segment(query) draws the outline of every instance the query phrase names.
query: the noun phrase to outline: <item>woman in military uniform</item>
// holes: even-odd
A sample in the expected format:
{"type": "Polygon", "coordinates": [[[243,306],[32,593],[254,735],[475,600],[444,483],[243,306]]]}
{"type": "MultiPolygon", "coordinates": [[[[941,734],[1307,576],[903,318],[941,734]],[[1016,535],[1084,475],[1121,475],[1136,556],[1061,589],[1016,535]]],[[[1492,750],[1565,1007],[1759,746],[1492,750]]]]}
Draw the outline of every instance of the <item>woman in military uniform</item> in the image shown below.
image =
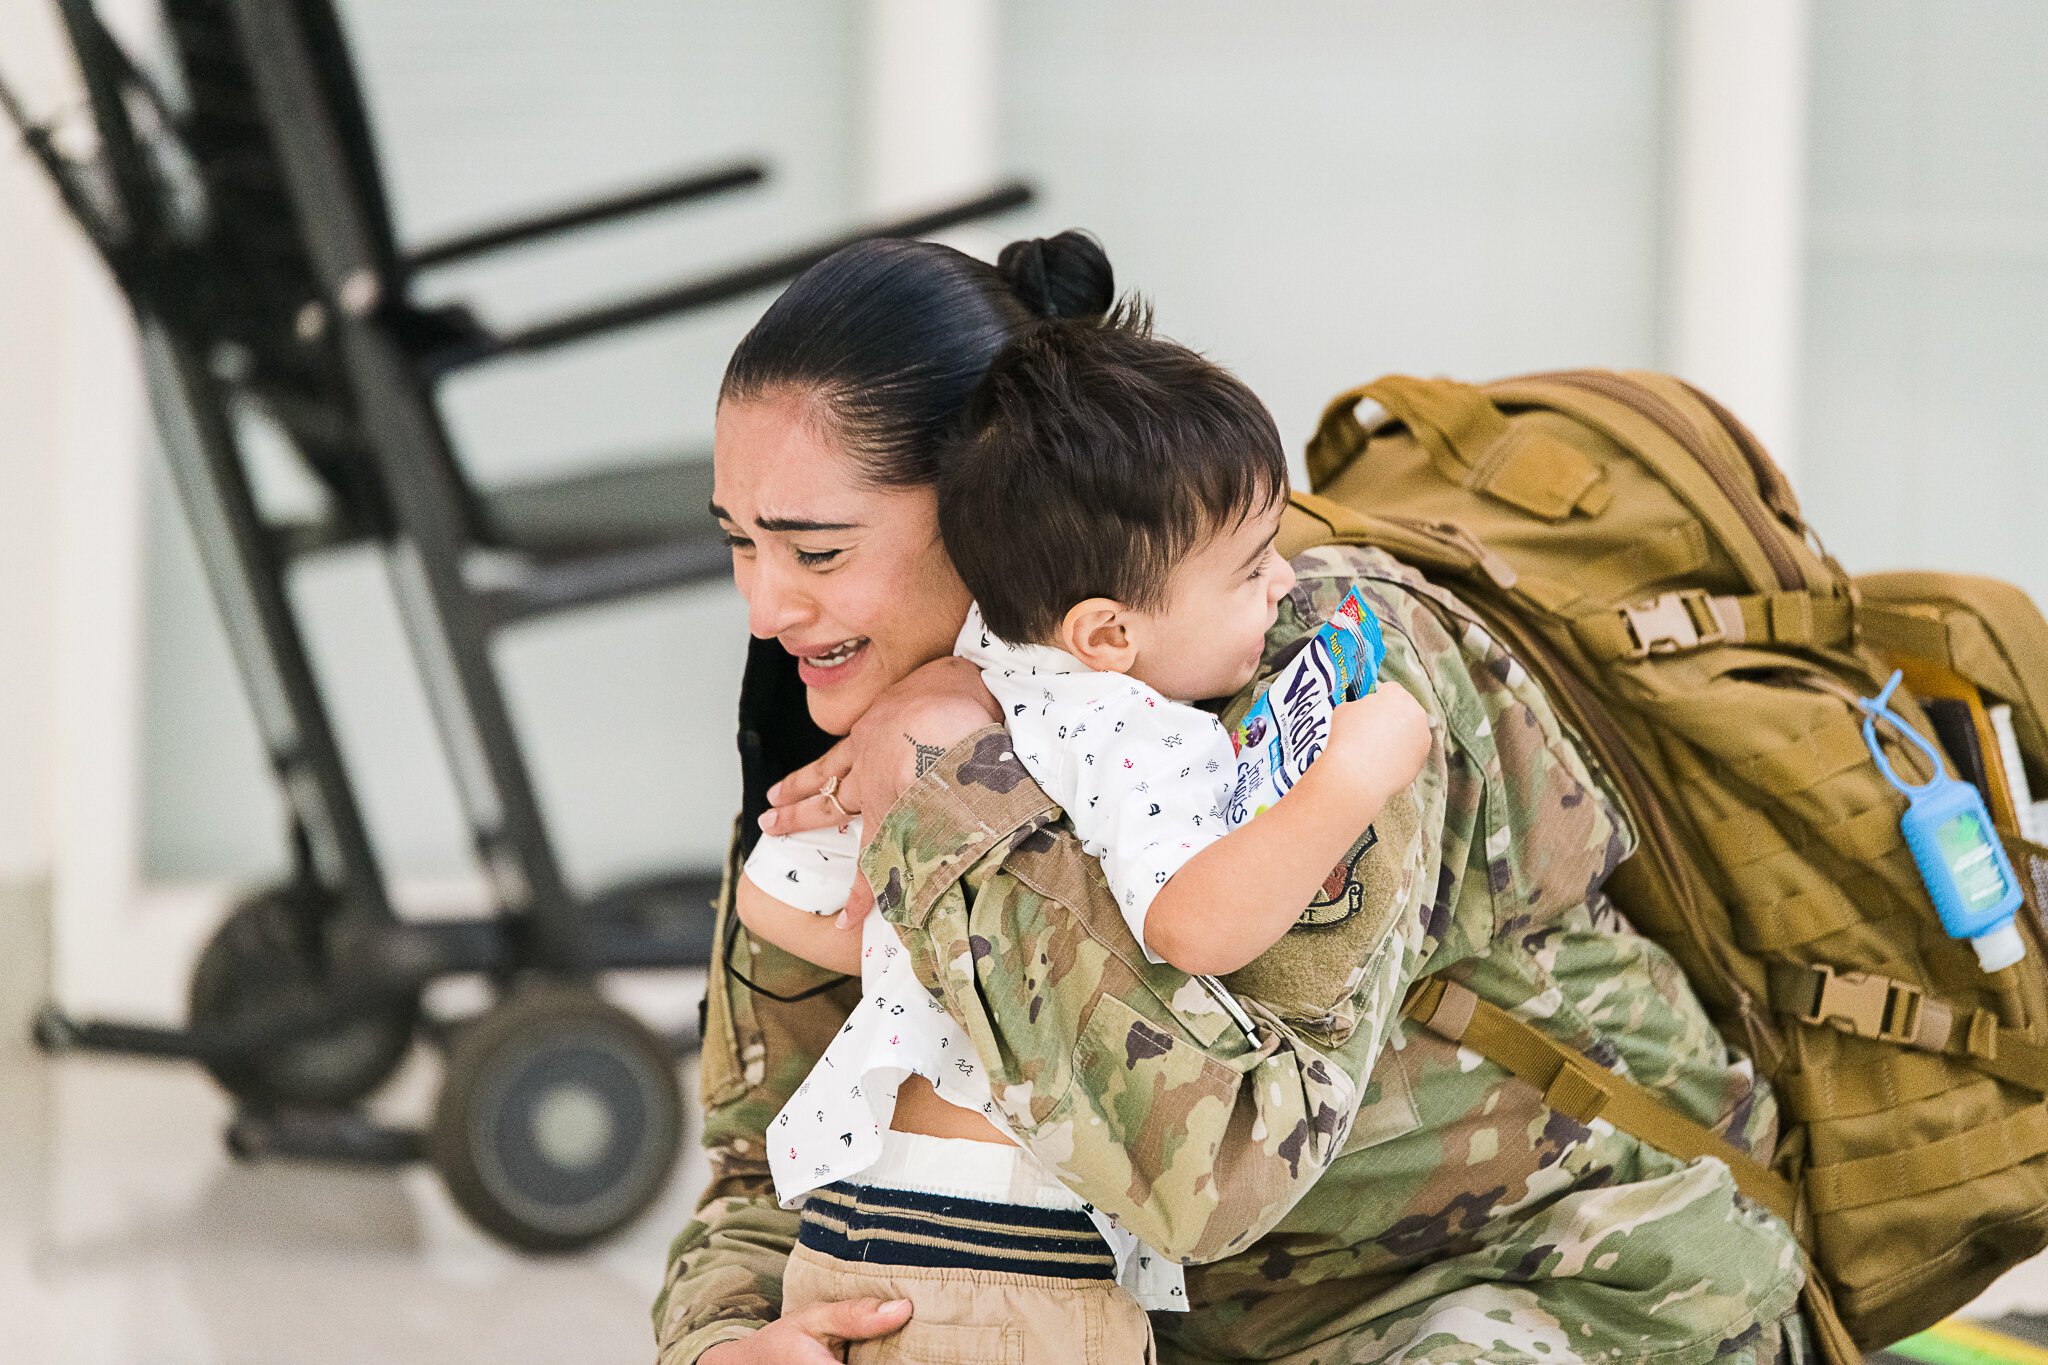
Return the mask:
{"type": "MultiPolygon", "coordinates": [[[[1153,1316],[1165,1361],[1760,1361],[1802,1357],[1799,1251],[1782,1223],[1738,1198],[1725,1165],[1674,1160],[1601,1122],[1577,1123],[1496,1066],[1401,1018],[1403,993],[1422,976],[1443,972],[1759,1154],[1771,1151],[1776,1109],[1746,1062],[1730,1057],[1669,957],[1632,931],[1599,889],[1633,841],[1617,802],[1524,672],[1454,598],[1377,550],[1308,547],[1266,646],[1267,677],[1355,585],[1380,615],[1389,648],[1381,677],[1412,692],[1431,716],[1434,744],[1421,779],[1354,846],[1294,933],[1227,982],[1251,1017],[1249,1030],[1190,979],[1145,959],[1080,844],[1016,759],[973,668],[946,657],[969,602],[936,535],[933,461],[947,427],[1001,345],[1042,316],[1100,313],[1111,300],[1109,264],[1088,238],[1066,235],[1007,248],[997,269],[935,244],[871,242],[845,250],[791,285],[734,354],[717,415],[715,510],[728,529],[753,638],[740,706],[744,801],[732,858],[743,858],[762,822],[781,833],[863,813],[873,837],[863,868],[925,983],[975,1043],[1010,1131],[1070,1187],[1188,1269],[1189,1312],[1153,1316]]],[[[902,1305],[827,1303],[779,1318],[780,1287],[798,1216],[775,1202],[763,1133],[858,999],[858,988],[748,937],[727,902],[706,1005],[701,1078],[712,1179],[695,1219],[676,1240],[655,1318],[663,1365],[815,1361],[886,1354],[902,1305]]]]}

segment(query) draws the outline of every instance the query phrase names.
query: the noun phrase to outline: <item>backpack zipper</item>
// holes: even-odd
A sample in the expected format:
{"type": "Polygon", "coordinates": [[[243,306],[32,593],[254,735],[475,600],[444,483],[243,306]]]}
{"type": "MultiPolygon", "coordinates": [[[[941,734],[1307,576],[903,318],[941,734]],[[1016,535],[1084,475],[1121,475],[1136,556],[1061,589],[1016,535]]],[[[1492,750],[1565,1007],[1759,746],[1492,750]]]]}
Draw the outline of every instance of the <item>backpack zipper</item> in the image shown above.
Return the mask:
{"type": "Polygon", "coordinates": [[[1796,496],[1782,470],[1778,469],[1747,426],[1715,398],[1681,379],[1681,384],[1706,408],[1729,435],[1750,465],[1766,503],[1790,529],[1809,537],[1813,534],[1799,510],[1796,496]]]}
{"type": "MultiPolygon", "coordinates": [[[[1779,539],[1780,530],[1758,504],[1762,492],[1749,490],[1680,409],[1644,386],[1598,371],[1570,370],[1528,376],[1535,380],[1561,383],[1616,400],[1655,423],[1688,452],[1709,475],[1748,528],[1779,580],[1778,587],[1787,590],[1806,590],[1809,586],[1806,576],[1779,539]]],[[[1753,455],[1744,450],[1759,485],[1765,483],[1755,462],[1763,457],[1760,449],[1753,455]]]]}
{"type": "Polygon", "coordinates": [[[1829,552],[1816,531],[1804,518],[1790,481],[1771,459],[1746,425],[1715,398],[1681,379],[1681,384],[1711,413],[1733,440],[1753,470],[1766,503],[1788,529],[1794,532],[1826,567],[1837,582],[1836,591],[1855,599],[1854,585],[1829,552]]]}

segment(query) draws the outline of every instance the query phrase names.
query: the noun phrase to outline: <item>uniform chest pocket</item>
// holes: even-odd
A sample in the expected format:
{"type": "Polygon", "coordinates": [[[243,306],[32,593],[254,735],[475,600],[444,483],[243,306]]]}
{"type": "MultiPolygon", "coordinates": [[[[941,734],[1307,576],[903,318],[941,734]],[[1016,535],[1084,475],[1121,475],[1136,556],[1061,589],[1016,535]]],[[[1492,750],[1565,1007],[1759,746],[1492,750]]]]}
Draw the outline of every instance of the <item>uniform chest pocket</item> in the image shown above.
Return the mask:
{"type": "Polygon", "coordinates": [[[1282,1018],[1335,1044],[1348,1037],[1357,1023],[1357,995],[1366,982],[1368,963],[1415,897],[1413,852],[1420,818],[1420,797],[1412,786],[1391,797],[1369,829],[1331,871],[1292,930],[1275,946],[1223,980],[1235,994],[1261,1001],[1282,1018]]]}
{"type": "Polygon", "coordinates": [[[1400,1039],[1398,1035],[1382,1052],[1369,1074],[1363,1098],[1351,1128],[1339,1153],[1340,1157],[1362,1149],[1388,1142],[1416,1131],[1422,1124],[1403,1048],[1393,1044],[1400,1039]]]}
{"type": "Polygon", "coordinates": [[[1125,1169],[1101,1173],[1103,1188],[1128,1188],[1146,1184],[1172,1165],[1196,1170],[1211,1160],[1237,1093],[1239,1076],[1171,1028],[1150,1020],[1117,996],[1104,994],[1097,1000],[1077,1042],[1075,1077],[1060,1116],[1074,1125],[1103,1123],[1108,1145],[1090,1143],[1090,1151],[1112,1152],[1125,1169]]]}

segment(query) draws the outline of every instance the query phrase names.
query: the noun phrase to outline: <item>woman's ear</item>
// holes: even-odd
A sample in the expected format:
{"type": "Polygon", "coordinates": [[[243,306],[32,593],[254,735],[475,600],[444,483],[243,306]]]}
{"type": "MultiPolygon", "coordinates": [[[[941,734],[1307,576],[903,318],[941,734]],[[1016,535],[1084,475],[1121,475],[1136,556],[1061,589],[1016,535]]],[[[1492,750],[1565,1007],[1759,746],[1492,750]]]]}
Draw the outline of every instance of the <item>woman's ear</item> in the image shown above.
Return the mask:
{"type": "Polygon", "coordinates": [[[1130,627],[1130,613],[1123,604],[1105,597],[1093,597],[1076,604],[1066,613],[1057,632],[1057,644],[1092,669],[1107,672],[1126,672],[1136,659],[1137,649],[1130,627]]]}

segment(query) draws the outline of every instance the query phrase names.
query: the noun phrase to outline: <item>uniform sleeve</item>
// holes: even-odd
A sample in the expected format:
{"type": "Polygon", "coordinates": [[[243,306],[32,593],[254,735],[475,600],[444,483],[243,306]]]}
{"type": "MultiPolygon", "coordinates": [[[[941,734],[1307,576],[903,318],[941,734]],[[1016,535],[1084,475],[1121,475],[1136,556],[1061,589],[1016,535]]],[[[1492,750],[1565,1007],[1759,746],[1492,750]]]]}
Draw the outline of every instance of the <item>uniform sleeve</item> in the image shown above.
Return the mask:
{"type": "Polygon", "coordinates": [[[1064,765],[1076,788],[1071,798],[1055,792],[1086,849],[1099,855],[1105,879],[1127,924],[1151,963],[1163,962],[1146,941],[1144,929],[1150,905],[1168,880],[1203,849],[1228,832],[1221,805],[1235,771],[1235,753],[1219,721],[1195,708],[1167,701],[1145,688],[1109,700],[1089,722],[1092,739],[1075,762],[1064,765]]]}
{"type": "Polygon", "coordinates": [[[699,1066],[703,1130],[711,1177],[693,1219],[672,1242],[662,1289],[652,1309],[661,1365],[689,1365],[713,1345],[749,1335],[779,1315],[784,1267],[796,1240],[798,1214],[778,1206],[766,1157],[765,1128],[812,1068],[858,998],[859,982],[827,972],[748,935],[732,913],[729,894],[722,898],[716,942],[724,946],[710,969],[699,1066]]]}
{"type": "MultiPolygon", "coordinates": [[[[1021,1143],[1074,1190],[1163,1254],[1185,1262],[1211,1261],[1242,1248],[1272,1227],[1308,1191],[1342,1150],[1370,1070],[1398,1016],[1401,993],[1420,968],[1422,904],[1438,885],[1436,851],[1443,803],[1422,812],[1403,848],[1385,851],[1399,870],[1380,890],[1385,931],[1365,950],[1352,979],[1360,1023],[1338,1044],[1321,1043],[1256,1000],[1242,1000],[1258,1026],[1250,1037],[1195,978],[1147,960],[1107,890],[1099,867],[1016,759],[1002,730],[991,728],[957,746],[892,809],[863,859],[883,912],[897,924],[920,977],[957,1018],[984,1062],[996,1102],[1021,1143]]],[[[1439,797],[1444,754],[1431,755],[1439,797]]]]}

